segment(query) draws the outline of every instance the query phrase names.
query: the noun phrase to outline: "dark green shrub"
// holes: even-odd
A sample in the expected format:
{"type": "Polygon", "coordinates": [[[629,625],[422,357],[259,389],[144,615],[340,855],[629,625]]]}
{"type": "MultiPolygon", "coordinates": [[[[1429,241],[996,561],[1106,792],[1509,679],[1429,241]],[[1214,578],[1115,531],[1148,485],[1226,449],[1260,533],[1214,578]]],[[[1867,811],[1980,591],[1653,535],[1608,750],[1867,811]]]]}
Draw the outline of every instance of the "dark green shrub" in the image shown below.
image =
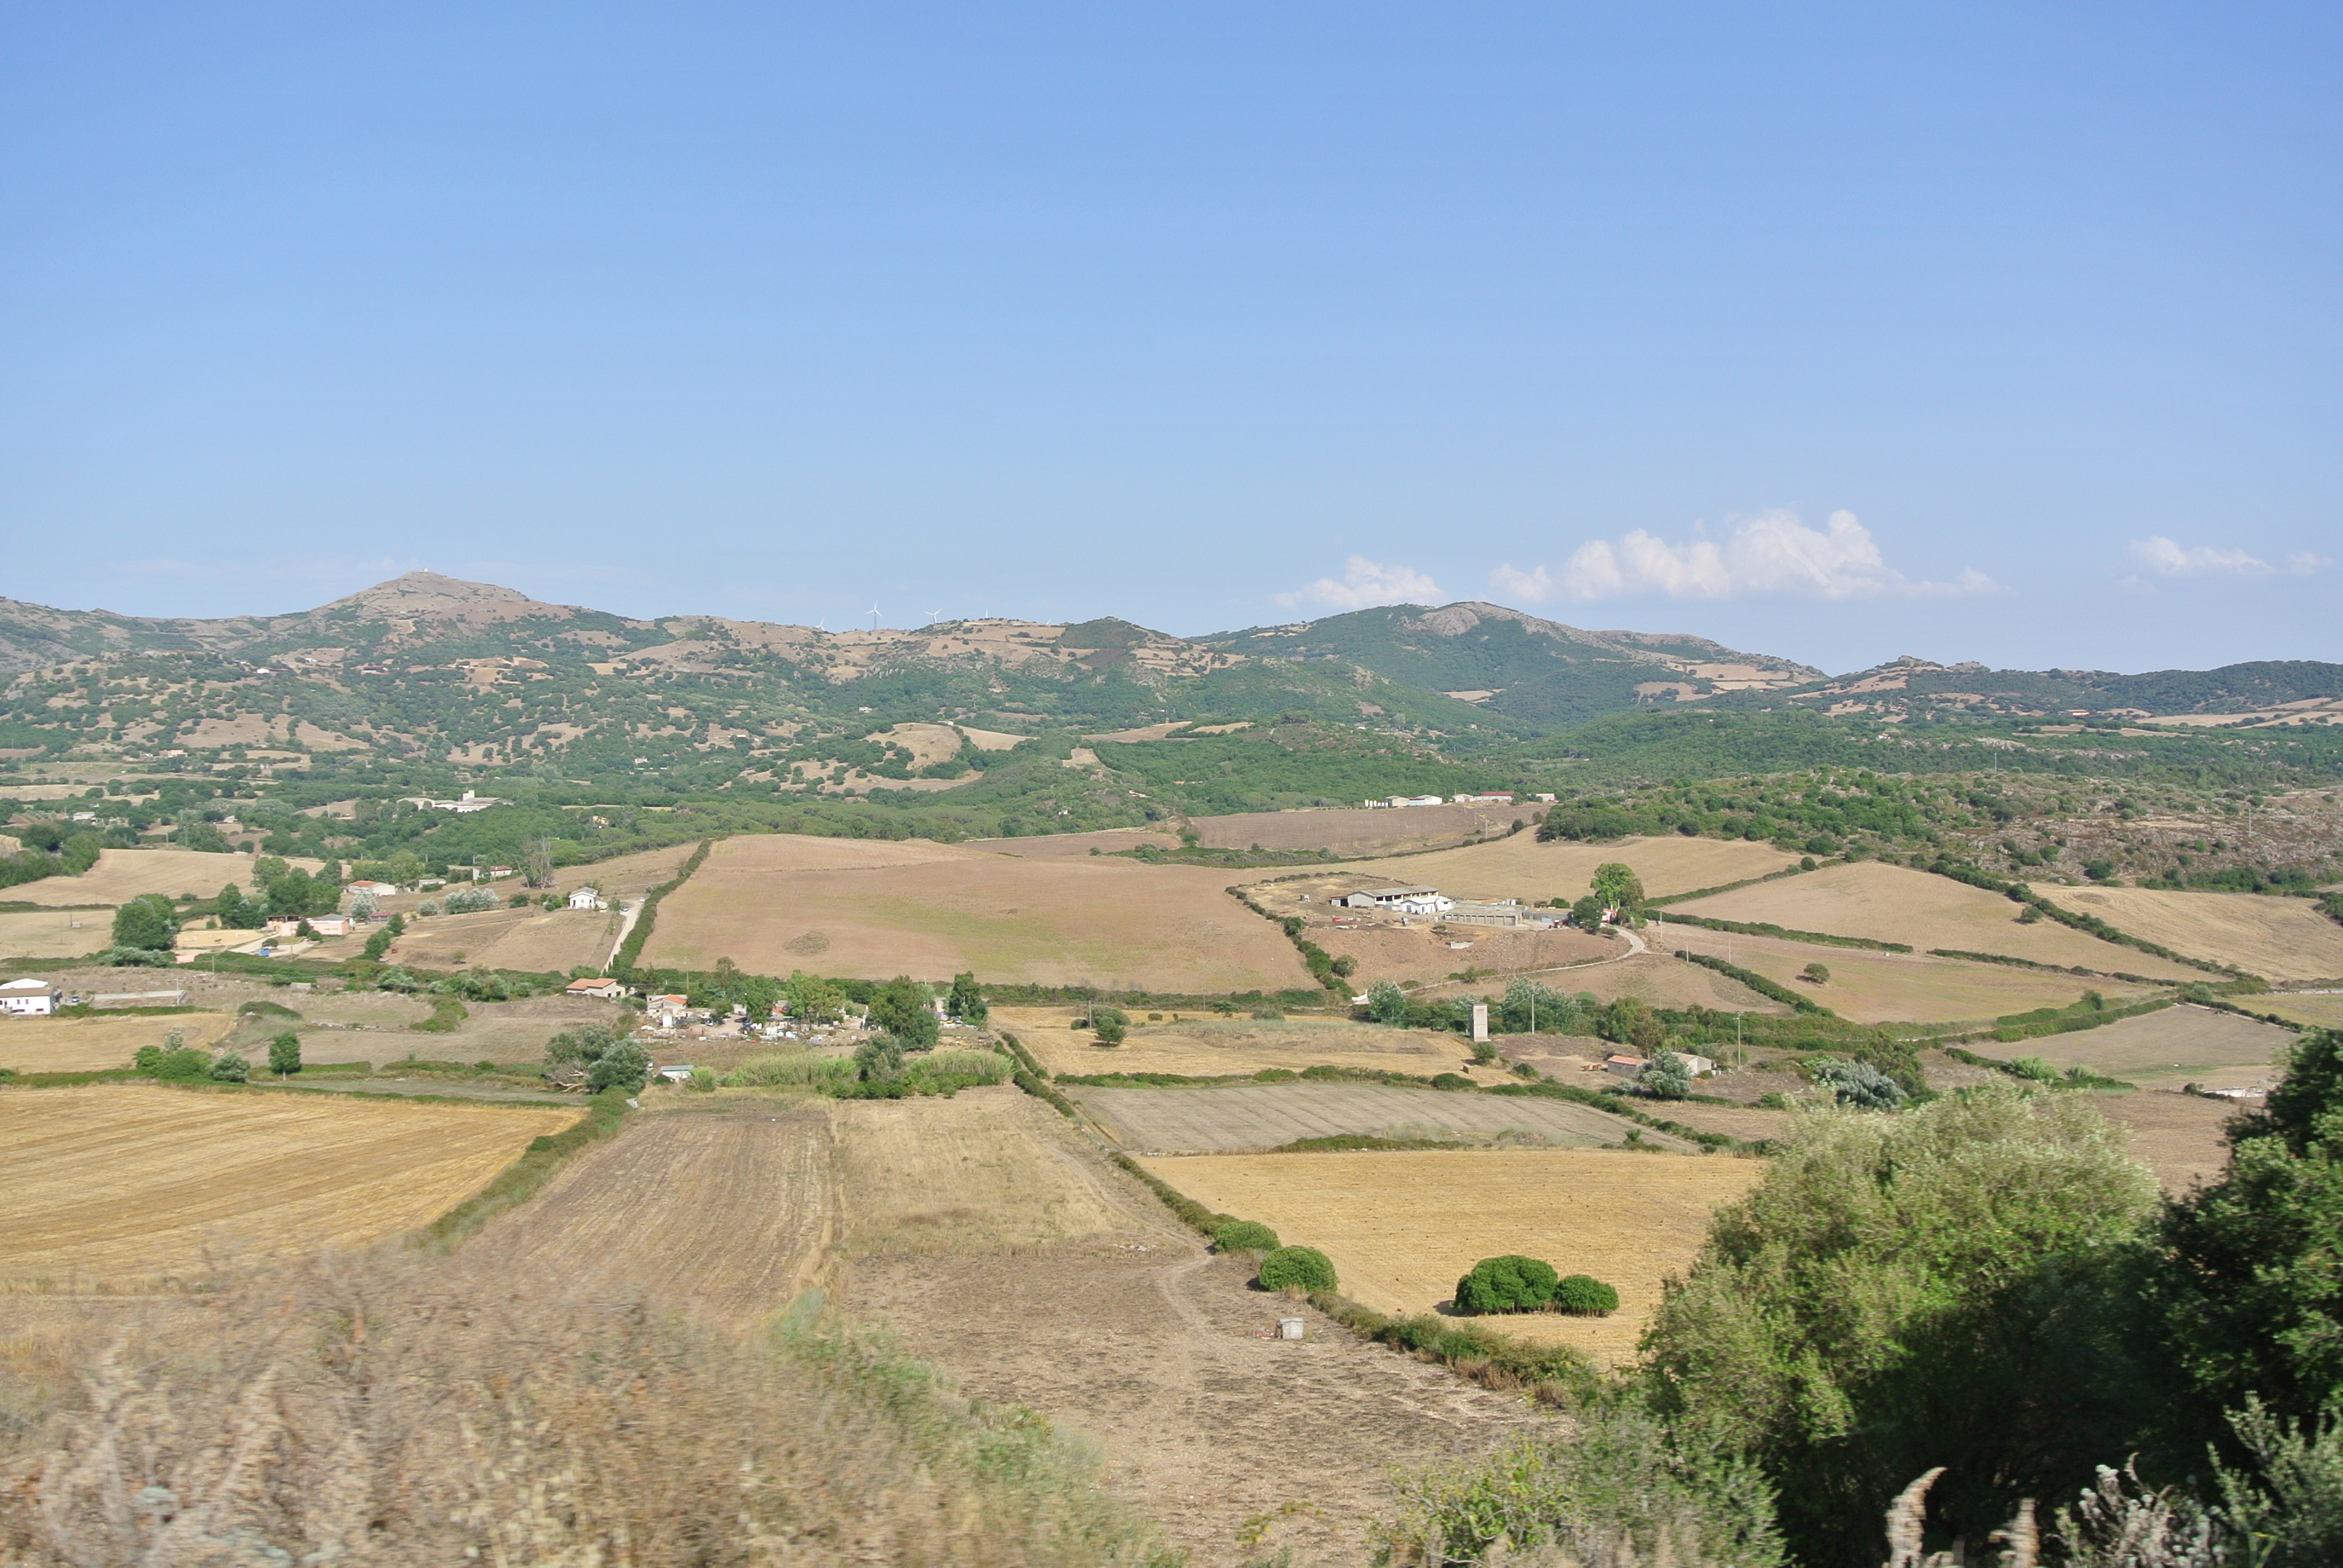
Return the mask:
{"type": "Polygon", "coordinates": [[[249,1076],[249,1063],[240,1055],[230,1050],[209,1061],[206,1074],[212,1081],[226,1082],[246,1082],[249,1076]]]}
{"type": "Polygon", "coordinates": [[[1288,1246],[1274,1250],[1262,1258],[1258,1272],[1259,1282],[1264,1290],[1276,1291],[1297,1288],[1304,1292],[1332,1291],[1338,1287],[1334,1268],[1322,1252],[1308,1247],[1288,1246]]]}
{"type": "Polygon", "coordinates": [[[1128,1016],[1120,1009],[1093,1007],[1091,1013],[1091,1023],[1097,1043],[1107,1046],[1118,1046],[1125,1040],[1128,1023],[1128,1016]]]}
{"type": "Polygon", "coordinates": [[[1481,1260],[1457,1283],[1454,1298],[1456,1307],[1473,1313],[1491,1313],[1543,1311],[1555,1292],[1558,1276],[1554,1267],[1541,1261],[1519,1255],[1505,1255],[1481,1260]]]}
{"type": "Polygon", "coordinates": [[[1443,1072],[1431,1079],[1432,1088],[1446,1091],[1464,1091],[1478,1088],[1474,1080],[1462,1074],[1452,1072],[1443,1072]]]}
{"type": "Polygon", "coordinates": [[[1232,1220],[1218,1225],[1211,1234],[1215,1250],[1224,1252],[1239,1251],[1272,1252],[1280,1249],[1281,1243],[1274,1231],[1266,1225],[1256,1221],[1232,1220]]]}
{"type": "Polygon", "coordinates": [[[298,1072],[302,1070],[301,1049],[298,1036],[290,1030],[277,1035],[269,1041],[268,1059],[269,1070],[281,1076],[298,1072]]]}
{"type": "Polygon", "coordinates": [[[1551,1299],[1553,1311],[1576,1315],[1607,1315],[1619,1308],[1619,1296],[1614,1288],[1586,1275],[1577,1273],[1556,1282],[1551,1299]]]}

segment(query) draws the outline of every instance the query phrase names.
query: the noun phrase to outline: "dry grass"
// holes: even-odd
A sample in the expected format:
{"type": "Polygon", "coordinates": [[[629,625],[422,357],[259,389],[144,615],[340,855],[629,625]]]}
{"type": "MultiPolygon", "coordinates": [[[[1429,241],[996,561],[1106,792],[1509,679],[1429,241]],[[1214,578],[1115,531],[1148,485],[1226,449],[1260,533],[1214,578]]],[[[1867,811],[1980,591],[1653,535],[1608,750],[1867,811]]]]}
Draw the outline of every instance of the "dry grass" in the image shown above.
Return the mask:
{"type": "MultiPolygon", "coordinates": [[[[26,959],[75,958],[96,952],[111,944],[112,911],[105,910],[51,910],[0,912],[0,956],[26,959]]],[[[12,897],[21,890],[9,890],[12,897]]]]}
{"type": "Polygon", "coordinates": [[[2343,977],[2343,927],[2321,914],[2310,900],[2239,893],[2188,892],[2116,888],[2072,889],[2046,888],[2037,890],[2062,907],[2099,917],[2127,934],[2153,941],[2189,956],[2228,964],[2275,981],[2297,981],[2343,977]]]}
{"type": "Polygon", "coordinates": [[[119,1285],[204,1275],[226,1259],[353,1246],[420,1227],[478,1189],[534,1137],[560,1131],[578,1116],[568,1109],[465,1107],[378,1101],[294,1092],[210,1091],[140,1084],[0,1092],[0,1146],[9,1151],[12,1222],[0,1240],[0,1280],[19,1286],[40,1282],[119,1285]]]}
{"type": "MultiPolygon", "coordinates": [[[[185,892],[209,900],[227,882],[248,888],[254,860],[246,856],[169,849],[103,849],[96,864],[79,877],[52,877],[7,890],[9,899],[49,906],[81,905],[117,905],[152,892],[175,898],[185,892]]],[[[293,856],[287,863],[312,872],[322,868],[322,860],[293,856]]]]}
{"type": "Polygon", "coordinates": [[[1619,1289],[1622,1310],[1604,1320],[1528,1314],[1495,1323],[1506,1332],[1568,1344],[1614,1363],[1628,1358],[1668,1274],[1686,1271],[1700,1248],[1713,1207],[1742,1196],[1764,1173],[1763,1162],[1720,1157],[1597,1151],[1426,1151],[1314,1155],[1222,1155],[1144,1160],[1150,1171],[1208,1208],[1269,1223],[1287,1243],[1317,1246],[1334,1262],[1343,1293],[1383,1312],[1425,1313],[1450,1298],[1457,1279],[1482,1257],[1514,1252],[1543,1258],[1565,1273],[1588,1272],[1619,1289]]]}
{"type": "MultiPolygon", "coordinates": [[[[616,910],[548,910],[534,906],[411,920],[405,933],[392,942],[387,961],[433,969],[492,968],[530,972],[564,972],[578,965],[600,966],[611,950],[620,917],[616,910]]],[[[365,940],[356,936],[320,950],[320,957],[353,956],[365,940]]]]}
{"type": "Polygon", "coordinates": [[[735,838],[718,844],[695,877],[663,901],[644,963],[704,970],[727,956],[751,971],[785,973],[800,967],[824,973],[940,980],[970,969],[988,980],[1207,993],[1310,987],[1309,975],[1283,934],[1227,896],[1225,872],[1097,858],[1024,859],[923,841],[887,842],[775,835],[735,838]]]}
{"type": "Polygon", "coordinates": [[[1170,850],[1180,843],[1175,833],[1161,828],[1129,828],[1080,833],[1003,839],[970,839],[965,847],[1023,859],[1051,859],[1065,857],[1088,857],[1094,848],[1101,856],[1149,845],[1170,850]]]}
{"type": "Polygon", "coordinates": [[[2005,897],[1926,872],[1873,862],[1830,866],[1810,873],[1675,906],[1667,911],[1907,944],[1921,951],[1937,948],[1992,953],[2063,966],[2077,966],[2185,980],[2202,977],[2199,972],[2046,920],[2018,924],[2019,907],[2005,897]]]}
{"type": "Polygon", "coordinates": [[[423,1263],[381,1261],[272,1276],[198,1312],[156,1308],[128,1321],[90,1311],[44,1347],[80,1373],[0,1454],[0,1559],[43,1568],[105,1563],[669,1564],[1069,1564],[1136,1561],[1140,1531],[1092,1486],[1093,1461],[1019,1410],[973,1411],[939,1393],[926,1372],[880,1347],[803,1335],[769,1344],[728,1338],[618,1302],[580,1298],[534,1281],[527,1292],[468,1283],[423,1263]]]}
{"type": "MultiPolygon", "coordinates": [[[[1313,925],[1308,936],[1332,955],[1354,958],[1359,967],[1352,978],[1355,994],[1375,980],[1433,982],[1468,968],[1502,973],[1536,970],[1617,958],[1626,951],[1624,945],[1569,928],[1538,930],[1458,926],[1440,937],[1422,922],[1404,927],[1379,924],[1350,928],[1313,925]],[[1452,940],[1471,944],[1460,950],[1448,945],[1452,940]]],[[[1566,976],[1548,983],[1564,984],[1566,976]]]]}
{"type": "Polygon", "coordinates": [[[20,1072],[74,1072],[127,1067],[140,1046],[163,1046],[170,1030],[180,1030],[185,1044],[207,1048],[226,1034],[235,1020],[227,1013],[201,1012],[182,1014],[110,1017],[97,1016],[85,1019],[0,1018],[0,1067],[20,1072]]]}
{"type": "MultiPolygon", "coordinates": [[[[1125,1149],[1158,1153],[1192,1154],[1267,1151],[1298,1140],[1347,1134],[1584,1149],[1622,1144],[1634,1127],[1624,1120],[1569,1101],[1344,1083],[1289,1083],[1222,1088],[1154,1089],[1070,1088],[1065,1091],[1092,1113],[1125,1149]]],[[[1648,1131],[1642,1140],[1675,1152],[1691,1151],[1691,1144],[1648,1131]]]]}
{"type": "Polygon", "coordinates": [[[2002,1015],[2077,1002],[2086,990],[2096,989],[2113,1002],[2149,994],[2154,990],[2109,980],[1930,957],[1833,948],[1785,940],[1714,931],[1685,926],[1670,926],[1646,935],[1670,948],[1722,957],[1803,993],[1855,1022],[1988,1020],[2002,1015]],[[1829,983],[1815,987],[1798,977],[1810,962],[1822,962],[1831,973],[1829,983]]]}

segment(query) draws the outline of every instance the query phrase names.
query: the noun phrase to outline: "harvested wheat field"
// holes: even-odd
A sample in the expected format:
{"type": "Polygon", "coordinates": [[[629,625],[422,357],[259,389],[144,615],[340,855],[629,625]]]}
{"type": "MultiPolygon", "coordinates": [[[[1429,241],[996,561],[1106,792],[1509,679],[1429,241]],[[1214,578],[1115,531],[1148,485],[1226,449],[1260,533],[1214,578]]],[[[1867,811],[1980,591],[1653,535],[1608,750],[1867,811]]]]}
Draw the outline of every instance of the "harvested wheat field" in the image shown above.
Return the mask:
{"type": "Polygon", "coordinates": [[[12,1222],[0,1236],[0,1282],[15,1286],[131,1286],[188,1279],[268,1254],[356,1245],[420,1227],[478,1190],[535,1137],[561,1131],[578,1119],[574,1110],[468,1107],[360,1101],[341,1096],[110,1084],[0,1092],[0,1146],[8,1149],[12,1222]]]}
{"type": "Polygon", "coordinates": [[[2298,1038],[2292,1031],[2227,1012],[2184,1003],[2095,1029],[2008,1044],[1989,1043],[1976,1049],[1993,1057],[2039,1056],[2062,1070],[2073,1065],[2151,1089],[2176,1090],[2192,1081],[2209,1088],[2243,1089],[2262,1085],[2278,1076],[2272,1064],[2298,1038]]]}
{"type": "MultiPolygon", "coordinates": [[[[120,904],[152,892],[176,899],[184,892],[209,900],[229,882],[246,887],[252,873],[253,859],[239,854],[205,852],[174,849],[103,849],[96,864],[78,877],[55,876],[9,890],[9,899],[49,906],[120,904]]],[[[313,872],[322,868],[322,860],[291,856],[287,864],[313,872]]]]}
{"type": "Polygon", "coordinates": [[[2255,1010],[2270,1014],[2311,1027],[2343,1030],[2343,991],[2326,994],[2273,994],[2251,998],[2248,1003],[2255,1010]]]}
{"type": "Polygon", "coordinates": [[[2075,1003],[2092,988],[2115,1002],[2149,995],[2157,989],[2106,980],[1910,954],[1885,953],[1670,925],[1646,933],[1649,940],[1676,949],[1718,956],[1805,994],[1845,1018],[1860,1022],[1990,1020],[2002,1015],[2075,1003]],[[1800,978],[1807,963],[1823,963],[1832,978],[1817,986],[1800,978]]]}
{"type": "MultiPolygon", "coordinates": [[[[387,957],[390,962],[436,969],[466,967],[561,973],[579,965],[601,966],[614,947],[620,917],[617,911],[557,910],[549,911],[532,906],[411,920],[405,933],[394,940],[387,957]]],[[[355,936],[319,952],[323,958],[355,956],[364,940],[355,936]]]]}
{"type": "MultiPolygon", "coordinates": [[[[1193,1154],[1268,1151],[1298,1140],[1348,1134],[1573,1149],[1619,1145],[1639,1131],[1634,1124],[1588,1106],[1564,1101],[1350,1083],[1282,1083],[1219,1088],[1131,1089],[1071,1086],[1063,1091],[1092,1115],[1124,1149],[1153,1154],[1193,1154]]],[[[1675,1152],[1691,1151],[1694,1145],[1662,1133],[1644,1131],[1639,1140],[1675,1152]]]]}
{"type": "Polygon", "coordinates": [[[139,1047],[165,1045],[170,1030],[180,1030],[185,1044],[207,1048],[227,1033],[234,1019],[225,1012],[198,1012],[164,1015],[98,1016],[82,1019],[0,1017],[0,1068],[20,1072],[78,1072],[127,1067],[139,1047]]]}
{"type": "Polygon", "coordinates": [[[98,951],[110,945],[113,914],[110,910],[60,910],[0,912],[0,957],[25,959],[77,958],[98,951]]]}
{"type": "Polygon", "coordinates": [[[2171,891],[2125,888],[2044,888],[2037,890],[2063,908],[2094,915],[2127,933],[2192,957],[2227,964],[2274,981],[2295,981],[2343,978],[2343,926],[2323,915],[2311,900],[2240,893],[2171,891]]]}
{"type": "Polygon", "coordinates": [[[941,980],[968,969],[988,980],[1200,993],[1312,988],[1309,973],[1281,931],[1227,896],[1227,873],[1197,868],[1153,867],[1102,857],[1025,859],[920,840],[891,842],[769,835],[733,838],[718,844],[694,878],[663,900],[643,963],[706,970],[726,956],[750,971],[785,974],[799,966],[824,973],[941,980]]]}
{"type": "Polygon", "coordinates": [[[1447,804],[1440,806],[1401,809],[1329,809],[1192,818],[1191,824],[1206,848],[1242,850],[1257,847],[1265,850],[1324,849],[1350,859],[1456,846],[1483,833],[1505,833],[1514,819],[1527,820],[1533,807],[1503,808],[1447,804]]]}
{"type": "Polygon", "coordinates": [[[1938,948],[1987,953],[2052,964],[2186,980],[2202,977],[2200,972],[2045,920],[2020,924],[2021,907],[2003,896],[1926,872],[1873,862],[1831,865],[1816,871],[1672,906],[1664,915],[1686,914],[1907,944],[1921,952],[1938,948]]]}
{"type": "Polygon", "coordinates": [[[1152,827],[1106,829],[1082,833],[969,840],[964,847],[988,852],[1029,859],[1051,859],[1090,855],[1094,849],[1102,856],[1150,845],[1167,849],[1176,849],[1180,841],[1171,829],[1152,827]]]}
{"type": "Polygon", "coordinates": [[[1263,878],[1246,887],[1250,896],[1277,916],[1330,917],[1329,900],[1347,893],[1388,885],[1429,885],[1455,899],[1469,900],[1518,900],[1534,904],[1584,896],[1597,865],[1618,860],[1633,867],[1651,897],[1661,897],[1763,876],[1795,863],[1767,845],[1678,837],[1632,839],[1607,845],[1538,841],[1527,831],[1487,843],[1263,878]]]}
{"type": "Polygon", "coordinates": [[[1602,1151],[1494,1151],[1194,1156],[1145,1160],[1145,1169],[1212,1210],[1268,1223],[1286,1243],[1316,1246],[1333,1261],[1343,1294],[1385,1312],[1428,1313],[1451,1298],[1456,1280],[1482,1257],[1516,1252],[1544,1259],[1564,1273],[1587,1272],[1618,1288],[1622,1310],[1602,1320],[1526,1313],[1491,1323],[1505,1332],[1572,1345],[1611,1363],[1629,1359],[1666,1276],[1686,1271],[1704,1238],[1712,1208],[1742,1196],[1765,1173],[1764,1162],[1728,1157],[1602,1151]]]}
{"type": "Polygon", "coordinates": [[[1320,1065],[1394,1071],[1427,1077],[1455,1069],[1470,1050],[1457,1034],[1392,1028],[1332,1017],[1294,1017],[1269,1020],[1184,1013],[1153,1023],[1134,1016],[1124,1045],[1113,1049],[1097,1046],[1091,1033],[1070,1027],[1081,1012],[1071,1008],[996,1005],[992,1010],[991,1025],[1012,1034],[1051,1073],[1075,1074],[1156,1072],[1201,1077],[1248,1074],[1265,1069],[1300,1070],[1320,1065]]]}
{"type": "MultiPolygon", "coordinates": [[[[1723,1011],[1785,1015],[1792,1010],[1755,991],[1728,976],[1677,959],[1657,942],[1678,947],[1673,930],[1664,938],[1651,932],[1655,944],[1643,955],[1627,954],[1624,942],[1612,941],[1610,950],[1626,955],[1616,960],[1540,973],[1535,978],[1551,989],[1606,1002],[1631,996],[1656,1008],[1684,1009],[1696,1004],[1723,1011]]],[[[1509,980],[1503,974],[1465,982],[1436,982],[1418,988],[1426,997],[1502,995],[1509,980]]]]}
{"type": "Polygon", "coordinates": [[[2177,1196],[2218,1174],[2227,1163],[2226,1125],[2240,1107],[2227,1100],[2156,1091],[2097,1095],[2097,1104],[2108,1120],[2128,1128],[2134,1135],[2131,1155],[2152,1168],[2165,1191],[2177,1196]]]}
{"type": "Polygon", "coordinates": [[[689,1109],[669,1110],[677,1097],[653,1096],[659,1113],[636,1115],[611,1145],[567,1164],[528,1205],[498,1218],[460,1257],[466,1266],[527,1290],[553,1286],[603,1299],[640,1295],[709,1321],[744,1328],[781,1308],[817,1280],[835,1235],[837,1194],[826,1101],[727,1095],[692,1098],[689,1109]]]}

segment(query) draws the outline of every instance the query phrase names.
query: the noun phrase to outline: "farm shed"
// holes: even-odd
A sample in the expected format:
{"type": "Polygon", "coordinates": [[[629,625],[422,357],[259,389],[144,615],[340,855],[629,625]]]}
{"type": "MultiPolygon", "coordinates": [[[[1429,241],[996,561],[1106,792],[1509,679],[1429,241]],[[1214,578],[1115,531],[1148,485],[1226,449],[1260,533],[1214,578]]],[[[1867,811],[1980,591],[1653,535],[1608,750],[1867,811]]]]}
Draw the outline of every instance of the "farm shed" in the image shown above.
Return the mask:
{"type": "Polygon", "coordinates": [[[39,1016],[52,1014],[59,1004],[60,995],[46,980],[27,977],[0,984],[0,1013],[23,1016],[39,1016]]]}
{"type": "Polygon", "coordinates": [[[1603,1070],[1625,1077],[1632,1078],[1639,1076],[1646,1064],[1644,1059],[1614,1053],[1606,1057],[1603,1064],[1603,1070]]]}
{"type": "Polygon", "coordinates": [[[625,988],[619,980],[606,977],[586,977],[570,980],[565,988],[566,995],[600,1000],[618,1000],[625,994],[625,988]]]}
{"type": "Polygon", "coordinates": [[[1441,894],[1436,889],[1425,886],[1395,886],[1353,892],[1338,900],[1343,907],[1377,910],[1405,914],[1443,914],[1455,907],[1455,901],[1441,894]]]}

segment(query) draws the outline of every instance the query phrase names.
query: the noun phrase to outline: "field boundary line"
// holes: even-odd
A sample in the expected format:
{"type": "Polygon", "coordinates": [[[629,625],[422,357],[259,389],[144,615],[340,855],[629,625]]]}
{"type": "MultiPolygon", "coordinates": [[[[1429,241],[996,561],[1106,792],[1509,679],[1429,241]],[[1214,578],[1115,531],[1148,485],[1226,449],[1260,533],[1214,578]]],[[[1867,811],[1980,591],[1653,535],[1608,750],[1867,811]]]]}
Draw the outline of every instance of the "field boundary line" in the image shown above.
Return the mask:
{"type": "Polygon", "coordinates": [[[667,894],[682,886],[703,864],[720,836],[712,836],[702,840],[671,879],[649,890],[641,901],[639,922],[622,940],[605,970],[621,977],[629,976],[654,930],[658,907],[667,894]]]}
{"type": "Polygon", "coordinates": [[[627,1090],[614,1086],[595,1096],[577,1122],[559,1133],[535,1137],[524,1151],[478,1191],[415,1233],[417,1243],[434,1250],[447,1251],[478,1231],[489,1219],[532,1198],[561,1166],[593,1145],[612,1138],[621,1130],[628,1107],[627,1090]]]}

